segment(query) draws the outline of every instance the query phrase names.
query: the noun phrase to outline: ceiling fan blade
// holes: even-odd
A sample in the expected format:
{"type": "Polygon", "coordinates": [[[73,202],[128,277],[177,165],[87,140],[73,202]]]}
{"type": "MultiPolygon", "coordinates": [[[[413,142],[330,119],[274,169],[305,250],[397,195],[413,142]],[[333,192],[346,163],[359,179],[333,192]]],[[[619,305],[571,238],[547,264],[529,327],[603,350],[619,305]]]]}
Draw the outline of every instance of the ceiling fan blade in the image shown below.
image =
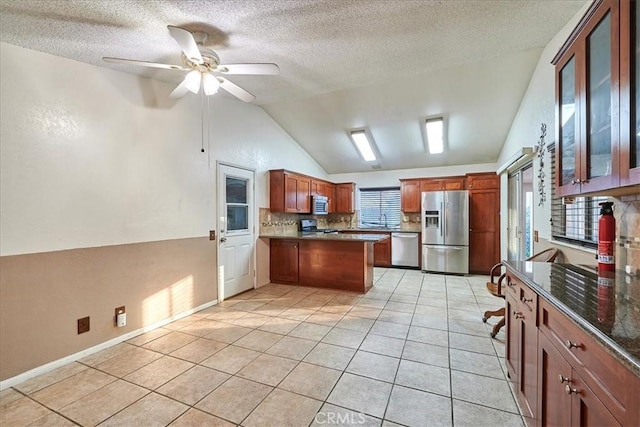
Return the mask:
{"type": "Polygon", "coordinates": [[[262,75],[275,75],[279,74],[279,68],[276,64],[272,63],[247,63],[245,64],[231,64],[219,65],[216,71],[228,74],[262,75]]]}
{"type": "Polygon", "coordinates": [[[146,61],[109,57],[104,57],[102,58],[105,62],[114,63],[121,63],[126,64],[143,66],[147,67],[164,69],[181,70],[189,70],[181,66],[169,64],[165,64],[146,61]]]}
{"type": "Polygon", "coordinates": [[[225,79],[220,77],[219,79],[220,83],[220,87],[241,100],[248,103],[255,100],[255,96],[239,86],[225,79]]]}
{"type": "Polygon", "coordinates": [[[204,62],[198,47],[193,36],[191,32],[182,28],[174,26],[168,25],[168,29],[171,35],[176,41],[188,59],[198,64],[202,64],[204,62]]]}
{"type": "Polygon", "coordinates": [[[171,93],[169,96],[171,98],[180,98],[184,96],[189,90],[187,87],[188,83],[186,79],[184,79],[171,93]]]}

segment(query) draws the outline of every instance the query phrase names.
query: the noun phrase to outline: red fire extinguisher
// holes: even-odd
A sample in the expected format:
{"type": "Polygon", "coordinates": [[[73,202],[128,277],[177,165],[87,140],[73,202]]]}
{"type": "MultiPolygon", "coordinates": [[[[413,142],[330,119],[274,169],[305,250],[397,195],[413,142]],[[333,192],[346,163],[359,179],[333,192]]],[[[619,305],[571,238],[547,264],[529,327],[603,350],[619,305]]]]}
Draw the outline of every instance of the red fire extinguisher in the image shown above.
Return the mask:
{"type": "Polygon", "coordinates": [[[601,216],[599,220],[598,242],[597,255],[599,272],[615,272],[615,266],[614,252],[615,246],[615,219],[613,215],[612,202],[604,202],[599,204],[601,208],[600,212],[601,216]]]}

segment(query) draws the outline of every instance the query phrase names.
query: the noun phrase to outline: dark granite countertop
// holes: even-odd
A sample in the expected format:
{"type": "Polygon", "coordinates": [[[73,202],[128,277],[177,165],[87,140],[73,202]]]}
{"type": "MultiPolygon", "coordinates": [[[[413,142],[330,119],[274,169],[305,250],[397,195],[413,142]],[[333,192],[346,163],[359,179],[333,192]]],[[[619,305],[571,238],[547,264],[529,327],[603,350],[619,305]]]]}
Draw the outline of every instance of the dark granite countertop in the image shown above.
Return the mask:
{"type": "Polygon", "coordinates": [[[633,370],[636,374],[640,376],[640,277],[627,275],[624,271],[619,271],[607,277],[599,276],[594,269],[577,265],[553,263],[504,261],[505,265],[543,298],[569,317],[583,329],[600,342],[616,357],[633,370]]]}
{"type": "Polygon", "coordinates": [[[341,241],[348,241],[377,242],[390,238],[389,234],[376,234],[364,233],[360,234],[356,233],[327,233],[319,232],[313,233],[291,232],[286,232],[284,233],[262,234],[259,235],[260,238],[287,239],[314,240],[341,241]]]}

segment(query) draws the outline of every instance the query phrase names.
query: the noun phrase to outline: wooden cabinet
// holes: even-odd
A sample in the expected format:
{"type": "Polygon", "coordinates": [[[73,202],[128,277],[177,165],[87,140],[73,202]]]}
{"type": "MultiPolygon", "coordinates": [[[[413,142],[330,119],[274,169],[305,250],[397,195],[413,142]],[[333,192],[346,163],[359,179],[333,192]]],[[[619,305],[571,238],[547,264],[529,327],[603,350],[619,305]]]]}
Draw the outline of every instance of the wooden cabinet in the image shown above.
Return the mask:
{"type": "Polygon", "coordinates": [[[620,4],[620,129],[620,143],[619,147],[620,161],[620,185],[623,186],[640,184],[640,112],[636,107],[640,102],[640,31],[637,31],[637,26],[640,19],[640,9],[637,2],[623,1],[620,4]]]}
{"type": "Polygon", "coordinates": [[[465,176],[454,176],[456,177],[434,178],[421,179],[421,192],[428,191],[458,190],[463,190],[465,187],[465,176]]]}
{"type": "Polygon", "coordinates": [[[270,281],[278,283],[298,283],[299,279],[299,245],[297,240],[289,240],[271,239],[270,244],[270,281]]]}
{"type": "Polygon", "coordinates": [[[469,195],[469,272],[479,274],[488,274],[491,267],[500,261],[500,183],[499,176],[493,174],[479,174],[469,175],[467,179],[469,195]]]}
{"type": "Polygon", "coordinates": [[[335,196],[336,200],[335,207],[335,213],[355,213],[355,183],[341,183],[335,185],[335,196]]]}
{"type": "Polygon", "coordinates": [[[563,426],[617,426],[621,425],[589,386],[542,332],[539,336],[539,393],[540,397],[538,409],[538,426],[546,426],[550,425],[563,426]]]}
{"type": "Polygon", "coordinates": [[[391,267],[391,237],[380,242],[374,243],[374,266],[383,267],[391,267]]]}
{"type": "Polygon", "coordinates": [[[274,212],[299,213],[310,213],[311,209],[310,196],[311,198],[311,178],[283,170],[270,170],[270,210],[274,212]]]}
{"type": "Polygon", "coordinates": [[[411,179],[405,179],[401,180],[401,210],[405,213],[418,213],[421,209],[421,193],[427,191],[461,190],[465,189],[465,176],[455,176],[453,177],[423,178],[411,179]]]}
{"type": "Polygon", "coordinates": [[[628,368],[571,317],[559,310],[520,279],[508,267],[505,293],[507,338],[505,353],[508,372],[517,392],[517,397],[525,417],[532,419],[531,425],[544,426],[603,426],[640,425],[640,411],[637,404],[640,391],[640,378],[628,368]]]}
{"type": "Polygon", "coordinates": [[[636,36],[633,28],[636,15],[635,2],[612,0],[599,0],[593,4],[553,61],[556,68],[556,120],[557,130],[556,173],[555,182],[557,195],[565,196],[605,191],[640,183],[638,132],[640,124],[635,118],[636,90],[635,84],[636,36]]]}
{"type": "Polygon", "coordinates": [[[328,198],[328,205],[329,209],[328,212],[330,213],[334,212],[335,198],[335,184],[326,181],[314,179],[311,179],[311,196],[318,195],[324,196],[328,198]]]}
{"type": "Polygon", "coordinates": [[[507,333],[508,338],[507,365],[509,374],[517,389],[524,416],[533,419],[536,415],[537,387],[537,355],[538,341],[537,316],[537,295],[528,287],[513,277],[507,275],[506,308],[507,333]]]}
{"type": "Polygon", "coordinates": [[[421,211],[421,179],[411,179],[409,180],[401,180],[401,211],[408,213],[416,213],[421,211]]]}
{"type": "Polygon", "coordinates": [[[343,230],[339,233],[352,234],[384,234],[389,236],[389,238],[379,242],[374,243],[373,249],[374,251],[373,260],[376,267],[391,267],[391,233],[387,233],[380,231],[372,231],[350,230],[343,230]]]}

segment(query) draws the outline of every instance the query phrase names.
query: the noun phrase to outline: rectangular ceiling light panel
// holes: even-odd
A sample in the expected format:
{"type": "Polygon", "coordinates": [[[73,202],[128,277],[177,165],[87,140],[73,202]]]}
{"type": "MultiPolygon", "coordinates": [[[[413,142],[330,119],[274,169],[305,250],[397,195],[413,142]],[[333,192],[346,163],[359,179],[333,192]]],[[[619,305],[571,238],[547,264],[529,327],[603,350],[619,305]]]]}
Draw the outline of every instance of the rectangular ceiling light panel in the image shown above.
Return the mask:
{"type": "Polygon", "coordinates": [[[358,131],[352,131],[350,134],[353,142],[360,153],[363,159],[368,162],[375,161],[376,157],[371,144],[364,130],[360,130],[358,131]]]}
{"type": "Polygon", "coordinates": [[[443,118],[436,118],[432,119],[426,119],[426,131],[428,147],[430,154],[438,154],[442,153],[444,149],[443,134],[443,118]]]}

